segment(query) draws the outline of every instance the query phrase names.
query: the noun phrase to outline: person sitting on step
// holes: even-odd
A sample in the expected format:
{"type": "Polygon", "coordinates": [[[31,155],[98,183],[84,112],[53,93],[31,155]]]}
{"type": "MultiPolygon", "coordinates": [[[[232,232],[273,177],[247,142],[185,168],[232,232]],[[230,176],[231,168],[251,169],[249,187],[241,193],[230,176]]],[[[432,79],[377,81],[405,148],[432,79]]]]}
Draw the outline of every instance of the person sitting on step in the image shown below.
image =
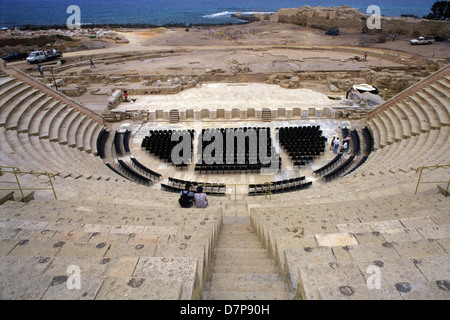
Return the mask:
{"type": "Polygon", "coordinates": [[[203,193],[203,188],[202,186],[198,186],[197,189],[197,193],[195,193],[194,198],[195,206],[198,208],[206,208],[208,205],[208,201],[207,197],[205,193],[203,193]]]}

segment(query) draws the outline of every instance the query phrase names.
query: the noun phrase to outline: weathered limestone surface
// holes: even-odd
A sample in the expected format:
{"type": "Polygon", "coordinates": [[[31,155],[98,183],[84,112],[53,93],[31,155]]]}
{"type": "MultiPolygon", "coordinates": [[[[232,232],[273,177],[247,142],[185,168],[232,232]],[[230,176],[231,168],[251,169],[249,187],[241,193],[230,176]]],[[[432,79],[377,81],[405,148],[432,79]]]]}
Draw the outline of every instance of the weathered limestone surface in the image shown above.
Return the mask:
{"type": "MultiPolygon", "coordinates": [[[[281,9],[269,17],[258,16],[261,19],[269,19],[274,22],[289,23],[326,30],[337,27],[344,31],[353,32],[370,32],[366,25],[368,15],[360,13],[358,9],[352,8],[348,6],[325,8],[326,7],[312,7],[307,5],[299,8],[285,8],[281,9]]],[[[448,37],[449,33],[448,22],[409,18],[385,17],[381,17],[382,32],[386,34],[394,34],[414,37],[418,34],[431,34],[448,37]]]]}

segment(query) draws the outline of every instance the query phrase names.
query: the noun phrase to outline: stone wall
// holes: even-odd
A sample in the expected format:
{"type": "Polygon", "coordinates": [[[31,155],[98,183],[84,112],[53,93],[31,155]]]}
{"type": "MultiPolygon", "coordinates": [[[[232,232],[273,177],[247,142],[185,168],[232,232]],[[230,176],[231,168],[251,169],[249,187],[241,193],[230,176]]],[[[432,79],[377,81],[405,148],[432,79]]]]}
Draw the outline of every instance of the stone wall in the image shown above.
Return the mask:
{"type": "Polygon", "coordinates": [[[383,69],[379,71],[375,71],[368,69],[358,72],[309,72],[290,74],[273,74],[269,76],[266,82],[272,84],[277,84],[284,88],[302,88],[305,82],[317,81],[331,88],[332,87],[337,89],[337,92],[346,92],[352,85],[360,83],[368,83],[375,86],[380,89],[382,96],[385,89],[387,89],[388,98],[404,90],[430,74],[428,70],[393,70],[383,69]]]}
{"type": "MultiPolygon", "coordinates": [[[[381,30],[367,30],[366,22],[369,15],[360,13],[358,9],[352,8],[348,6],[324,8],[325,7],[316,7],[304,6],[304,7],[288,9],[289,8],[281,9],[273,15],[268,18],[273,22],[288,23],[326,30],[337,27],[344,32],[356,33],[363,32],[389,34],[393,34],[412,37],[422,36],[438,36],[450,38],[450,22],[444,21],[435,21],[423,19],[390,17],[381,17],[381,30]]],[[[263,16],[259,16],[258,19],[267,19],[263,16]]]]}
{"type": "Polygon", "coordinates": [[[115,90],[113,94],[109,97],[107,106],[109,110],[111,110],[115,108],[118,104],[122,102],[123,94],[121,90],[115,90]]]}

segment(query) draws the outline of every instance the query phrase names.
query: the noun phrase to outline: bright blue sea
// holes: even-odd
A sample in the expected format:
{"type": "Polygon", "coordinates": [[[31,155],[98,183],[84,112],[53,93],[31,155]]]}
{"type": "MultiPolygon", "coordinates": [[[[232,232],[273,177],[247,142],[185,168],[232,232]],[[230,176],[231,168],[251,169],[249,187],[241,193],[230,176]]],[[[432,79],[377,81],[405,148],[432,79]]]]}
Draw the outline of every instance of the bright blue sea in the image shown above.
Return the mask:
{"type": "Polygon", "coordinates": [[[413,14],[421,17],[428,14],[435,0],[331,0],[327,1],[313,0],[11,0],[0,0],[0,27],[10,27],[24,25],[64,25],[71,14],[66,12],[69,5],[78,5],[81,10],[81,24],[133,24],[137,23],[157,25],[174,24],[212,24],[235,23],[240,21],[231,17],[231,14],[240,11],[245,13],[258,12],[274,12],[281,8],[295,8],[305,5],[330,7],[334,6],[349,5],[365,13],[369,5],[379,5],[382,15],[391,16],[399,16],[403,14],[413,14]]]}

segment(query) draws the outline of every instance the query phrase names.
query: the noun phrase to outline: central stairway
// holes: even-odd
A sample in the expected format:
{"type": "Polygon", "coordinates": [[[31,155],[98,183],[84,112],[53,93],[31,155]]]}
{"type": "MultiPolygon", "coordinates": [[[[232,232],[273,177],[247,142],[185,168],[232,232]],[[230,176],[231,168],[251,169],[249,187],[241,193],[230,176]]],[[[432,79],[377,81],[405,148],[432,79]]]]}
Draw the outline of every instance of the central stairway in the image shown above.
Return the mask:
{"type": "Polygon", "coordinates": [[[213,256],[212,267],[207,280],[203,294],[203,300],[291,300],[291,295],[286,283],[282,279],[280,275],[275,261],[261,243],[249,223],[232,223],[223,225],[213,256]]]}

